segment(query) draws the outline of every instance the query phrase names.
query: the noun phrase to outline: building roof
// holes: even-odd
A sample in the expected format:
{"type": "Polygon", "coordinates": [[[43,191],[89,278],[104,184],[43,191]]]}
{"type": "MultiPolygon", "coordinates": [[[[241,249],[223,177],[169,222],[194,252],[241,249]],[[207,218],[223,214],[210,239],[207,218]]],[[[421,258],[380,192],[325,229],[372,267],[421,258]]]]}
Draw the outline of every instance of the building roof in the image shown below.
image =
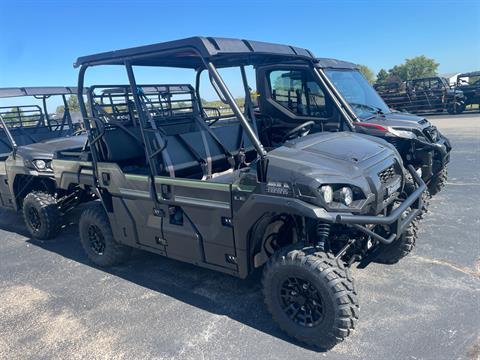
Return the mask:
{"type": "Polygon", "coordinates": [[[473,72],[463,73],[458,75],[458,77],[471,77],[480,76],[480,71],[475,71],[473,72]]]}
{"type": "Polygon", "coordinates": [[[178,67],[198,69],[204,67],[203,60],[213,62],[216,67],[223,67],[245,65],[249,64],[253,65],[271,62],[279,62],[287,60],[303,59],[314,60],[313,54],[306,49],[286,45],[239,39],[211,37],[193,37],[189,38],[119,50],[111,51],[78,58],[73,66],[110,64],[117,65],[123,64],[128,60],[132,65],[145,66],[155,66],[178,67]]]}
{"type": "Polygon", "coordinates": [[[460,73],[458,72],[454,72],[456,73],[447,73],[441,74],[438,76],[445,78],[450,79],[450,78],[458,76],[460,73]]]}

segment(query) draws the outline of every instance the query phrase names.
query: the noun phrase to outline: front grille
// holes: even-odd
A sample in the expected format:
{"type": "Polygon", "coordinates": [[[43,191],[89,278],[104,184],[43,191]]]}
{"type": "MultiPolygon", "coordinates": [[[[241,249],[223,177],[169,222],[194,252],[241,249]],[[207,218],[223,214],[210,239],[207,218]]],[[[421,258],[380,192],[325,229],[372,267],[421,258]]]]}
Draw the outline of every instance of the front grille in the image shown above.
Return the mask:
{"type": "Polygon", "coordinates": [[[429,127],[424,129],[424,133],[427,138],[428,139],[433,142],[436,142],[438,139],[438,131],[436,127],[435,126],[431,126],[429,127]]]}
{"type": "Polygon", "coordinates": [[[378,175],[382,184],[385,184],[389,182],[396,174],[394,167],[394,165],[392,165],[387,168],[381,171],[378,175]]]}

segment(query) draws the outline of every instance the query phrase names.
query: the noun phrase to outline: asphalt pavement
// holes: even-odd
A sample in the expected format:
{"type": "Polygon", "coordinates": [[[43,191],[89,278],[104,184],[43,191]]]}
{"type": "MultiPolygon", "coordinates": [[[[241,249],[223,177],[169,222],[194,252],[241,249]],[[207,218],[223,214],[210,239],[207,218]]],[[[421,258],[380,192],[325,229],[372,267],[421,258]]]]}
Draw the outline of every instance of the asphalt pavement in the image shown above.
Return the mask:
{"type": "Polygon", "coordinates": [[[373,264],[363,270],[352,270],[358,284],[361,308],[357,330],[345,341],[329,351],[325,352],[303,346],[283,334],[271,319],[263,303],[258,275],[243,280],[139,251],[124,265],[107,270],[97,268],[88,261],[79,244],[76,226],[70,226],[54,241],[43,242],[30,239],[19,215],[10,211],[0,210],[0,359],[58,359],[62,358],[131,359],[348,359],[433,359],[437,360],[480,359],[480,114],[466,114],[458,116],[433,116],[429,118],[453,141],[454,150],[452,154],[447,187],[432,200],[430,211],[421,225],[416,247],[412,254],[397,264],[389,266],[373,264]]]}

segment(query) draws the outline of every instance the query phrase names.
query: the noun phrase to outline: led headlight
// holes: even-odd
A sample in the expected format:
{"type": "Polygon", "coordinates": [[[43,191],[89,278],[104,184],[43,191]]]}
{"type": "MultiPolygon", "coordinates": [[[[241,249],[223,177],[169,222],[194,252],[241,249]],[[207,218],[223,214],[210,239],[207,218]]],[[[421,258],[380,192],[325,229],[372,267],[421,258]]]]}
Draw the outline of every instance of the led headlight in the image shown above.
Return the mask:
{"type": "Polygon", "coordinates": [[[343,187],[339,190],[339,194],[340,200],[341,202],[348,206],[353,202],[353,193],[351,188],[349,187],[343,187]]]}
{"type": "Polygon", "coordinates": [[[412,139],[417,137],[416,136],[412,131],[411,131],[404,129],[395,128],[389,127],[389,131],[390,133],[402,138],[412,139]]]}
{"type": "Polygon", "coordinates": [[[47,163],[43,160],[34,160],[33,163],[35,167],[39,170],[46,170],[47,166],[47,163]]]}
{"type": "Polygon", "coordinates": [[[31,162],[34,166],[36,170],[41,171],[52,171],[51,165],[51,161],[39,159],[35,160],[34,160],[31,162]]]}
{"type": "Polygon", "coordinates": [[[333,202],[333,190],[331,186],[329,185],[322,185],[319,190],[326,204],[333,202]]]}

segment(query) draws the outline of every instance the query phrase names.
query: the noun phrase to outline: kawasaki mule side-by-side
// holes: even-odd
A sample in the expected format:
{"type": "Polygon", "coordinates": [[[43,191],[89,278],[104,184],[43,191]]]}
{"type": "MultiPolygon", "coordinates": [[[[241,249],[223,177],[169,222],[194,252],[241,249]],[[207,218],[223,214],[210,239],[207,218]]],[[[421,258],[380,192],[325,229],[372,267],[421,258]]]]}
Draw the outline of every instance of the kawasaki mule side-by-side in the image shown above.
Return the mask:
{"type": "MultiPolygon", "coordinates": [[[[408,172],[414,180],[415,189],[407,197],[401,196],[406,179],[402,160],[393,146],[381,139],[351,132],[323,132],[307,135],[310,123],[299,126],[276,144],[262,144],[258,132],[267,130],[255,116],[244,67],[300,61],[313,68],[316,60],[307,50],[290,46],[237,39],[193,37],[186,39],[81,57],[75,64],[80,68],[78,90],[82,93],[89,68],[115,64],[124,68],[129,80],[128,86],[90,86],[89,97],[91,105],[89,113],[82,98],[80,102],[90,146],[73,157],[71,152],[57,152],[53,165],[57,185],[63,189],[78,187],[97,196],[98,200],[88,204],[79,221],[80,241],[88,257],[98,266],[110,266],[123,262],[134,247],[243,278],[263,266],[263,289],[268,309],[281,328],[300,341],[328,348],[341,341],[351,333],[357,322],[359,308],[356,289],[349,268],[355,262],[364,267],[371,261],[393,263],[409,253],[415,242],[416,232],[414,221],[420,211],[425,184],[411,165],[408,172]],[[180,68],[192,69],[196,72],[195,87],[187,84],[137,85],[136,76],[137,67],[180,68]],[[207,72],[214,89],[234,113],[229,116],[214,115],[215,119],[209,118],[200,100],[200,73],[207,72]],[[238,68],[242,74],[245,102],[243,109],[239,107],[221,75],[221,67],[238,68]]],[[[338,118],[348,122],[348,115],[341,106],[331,110],[338,118]]]]}
{"type": "Polygon", "coordinates": [[[27,228],[32,236],[39,239],[48,239],[55,236],[60,229],[63,211],[71,205],[72,198],[68,196],[71,192],[57,189],[54,178],[51,163],[55,151],[76,148],[82,148],[86,143],[86,135],[79,133],[73,123],[66,95],[77,95],[77,89],[72,87],[31,87],[27,88],[0,88],[0,99],[26,97],[24,105],[13,105],[0,107],[0,206],[22,211],[27,228]],[[63,102],[64,110],[61,118],[52,118],[48,111],[46,100],[57,96],[63,102]],[[42,106],[31,104],[32,99],[41,100],[42,106]],[[59,202],[59,198],[63,198],[64,202],[59,202]]]}
{"type": "Polygon", "coordinates": [[[405,82],[380,84],[375,85],[375,88],[380,94],[389,107],[401,111],[413,113],[426,113],[447,111],[450,114],[461,114],[465,109],[465,97],[463,92],[457,88],[452,88],[447,79],[437,76],[432,77],[420,78],[411,79],[405,82]]]}
{"type": "MultiPolygon", "coordinates": [[[[288,132],[300,124],[310,120],[310,132],[353,130],[357,132],[379,137],[394,145],[401,155],[406,166],[411,165],[428,185],[428,189],[431,195],[437,194],[445,184],[447,177],[447,164],[450,158],[451,144],[445,136],[425,118],[409,114],[392,111],[360,73],[355,64],[333,59],[317,59],[314,69],[304,64],[273,64],[260,66],[256,69],[259,115],[268,121],[263,123],[270,128],[266,141],[273,142],[288,136],[288,132]],[[337,108],[343,109],[351,119],[350,127],[337,116],[337,108]]],[[[409,176],[407,187],[412,192],[415,188],[412,178],[409,176]]]]}

